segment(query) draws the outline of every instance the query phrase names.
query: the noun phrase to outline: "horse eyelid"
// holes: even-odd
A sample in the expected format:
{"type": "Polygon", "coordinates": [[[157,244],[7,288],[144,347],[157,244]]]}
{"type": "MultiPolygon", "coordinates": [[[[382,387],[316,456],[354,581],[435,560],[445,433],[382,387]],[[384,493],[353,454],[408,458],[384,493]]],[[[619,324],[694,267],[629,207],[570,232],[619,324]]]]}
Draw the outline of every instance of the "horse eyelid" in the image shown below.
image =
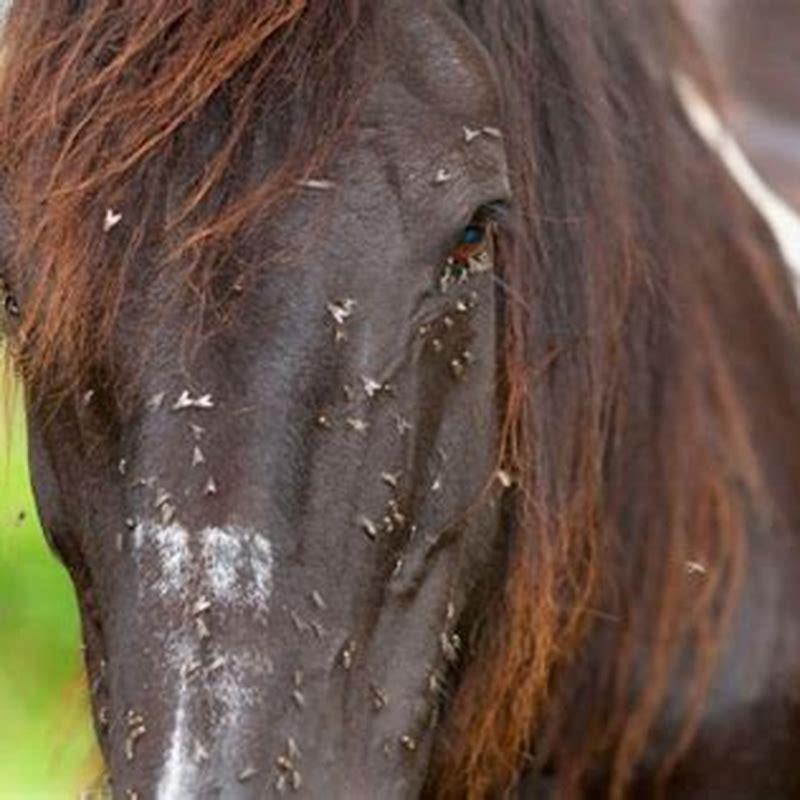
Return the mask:
{"type": "Polygon", "coordinates": [[[510,209],[508,201],[503,200],[496,200],[479,206],[466,225],[462,228],[458,245],[469,244],[466,238],[471,231],[478,230],[485,236],[490,227],[496,227],[501,226],[508,218],[510,209]]]}

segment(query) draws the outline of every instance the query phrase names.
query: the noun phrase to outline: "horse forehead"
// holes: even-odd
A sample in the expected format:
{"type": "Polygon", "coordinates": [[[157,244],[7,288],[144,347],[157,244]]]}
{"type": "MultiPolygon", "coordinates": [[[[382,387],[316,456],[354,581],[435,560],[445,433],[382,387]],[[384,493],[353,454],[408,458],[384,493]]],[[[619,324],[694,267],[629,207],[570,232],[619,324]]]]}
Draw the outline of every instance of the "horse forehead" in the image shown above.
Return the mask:
{"type": "Polygon", "coordinates": [[[433,102],[444,113],[474,118],[498,118],[500,110],[499,80],[489,54],[450,3],[439,0],[387,0],[385,33],[391,63],[403,84],[414,96],[433,102]]]}

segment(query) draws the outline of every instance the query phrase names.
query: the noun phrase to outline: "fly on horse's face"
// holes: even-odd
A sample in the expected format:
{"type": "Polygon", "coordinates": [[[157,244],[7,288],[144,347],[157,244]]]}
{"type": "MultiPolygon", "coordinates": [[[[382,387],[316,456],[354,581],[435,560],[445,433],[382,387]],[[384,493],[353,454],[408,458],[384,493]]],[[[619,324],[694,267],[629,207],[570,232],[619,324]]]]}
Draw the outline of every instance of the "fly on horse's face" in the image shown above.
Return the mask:
{"type": "MultiPolygon", "coordinates": [[[[292,787],[314,797],[416,797],[425,781],[433,729],[448,674],[458,667],[461,625],[474,616],[479,588],[468,581],[502,558],[496,469],[498,312],[492,270],[494,209],[509,198],[498,92],[489,57],[455,12],[437,2],[388,5],[382,25],[388,59],[330,162],[229,261],[250,263],[225,327],[187,348],[187,310],[156,313],[171,278],[167,272],[129,289],[112,346],[124,374],[128,361],[134,413],[122,426],[102,384],[83,396],[79,418],[63,410],[50,422],[31,413],[32,471],[44,525],[76,579],[84,620],[95,716],[115,787],[146,797],[259,797],[292,787]],[[134,366],[143,319],[155,319],[145,367],[134,366]]],[[[113,238],[126,224],[124,207],[106,214],[106,235],[113,238]]]]}

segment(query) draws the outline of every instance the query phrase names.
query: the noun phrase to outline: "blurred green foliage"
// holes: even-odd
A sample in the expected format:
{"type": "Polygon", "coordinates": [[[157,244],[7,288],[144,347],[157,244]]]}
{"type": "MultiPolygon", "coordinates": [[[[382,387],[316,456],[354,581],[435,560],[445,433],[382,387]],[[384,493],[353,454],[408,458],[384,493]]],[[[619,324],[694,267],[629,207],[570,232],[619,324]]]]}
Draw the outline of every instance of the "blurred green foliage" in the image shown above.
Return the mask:
{"type": "Polygon", "coordinates": [[[49,549],[40,530],[28,482],[26,448],[20,403],[15,401],[12,415],[5,411],[0,390],[0,798],[12,800],[76,798],[92,773],[92,737],[80,651],[79,618],[69,577],[49,549]]]}

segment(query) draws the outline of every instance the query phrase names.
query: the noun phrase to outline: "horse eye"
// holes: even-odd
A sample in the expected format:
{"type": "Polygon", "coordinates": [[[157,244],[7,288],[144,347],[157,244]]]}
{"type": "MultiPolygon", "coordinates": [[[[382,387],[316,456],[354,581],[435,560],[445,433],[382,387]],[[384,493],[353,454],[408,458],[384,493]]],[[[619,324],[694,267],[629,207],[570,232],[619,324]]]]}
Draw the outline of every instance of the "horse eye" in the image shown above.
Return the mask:
{"type": "Polygon", "coordinates": [[[15,318],[20,316],[20,307],[16,298],[9,290],[5,284],[0,284],[0,289],[2,289],[3,299],[3,307],[5,312],[10,316],[15,318]]]}
{"type": "Polygon", "coordinates": [[[472,276],[489,271],[494,268],[494,239],[498,222],[504,210],[503,204],[489,204],[480,208],[462,232],[459,242],[448,258],[439,280],[440,289],[445,292],[452,286],[464,282],[472,276]]]}

